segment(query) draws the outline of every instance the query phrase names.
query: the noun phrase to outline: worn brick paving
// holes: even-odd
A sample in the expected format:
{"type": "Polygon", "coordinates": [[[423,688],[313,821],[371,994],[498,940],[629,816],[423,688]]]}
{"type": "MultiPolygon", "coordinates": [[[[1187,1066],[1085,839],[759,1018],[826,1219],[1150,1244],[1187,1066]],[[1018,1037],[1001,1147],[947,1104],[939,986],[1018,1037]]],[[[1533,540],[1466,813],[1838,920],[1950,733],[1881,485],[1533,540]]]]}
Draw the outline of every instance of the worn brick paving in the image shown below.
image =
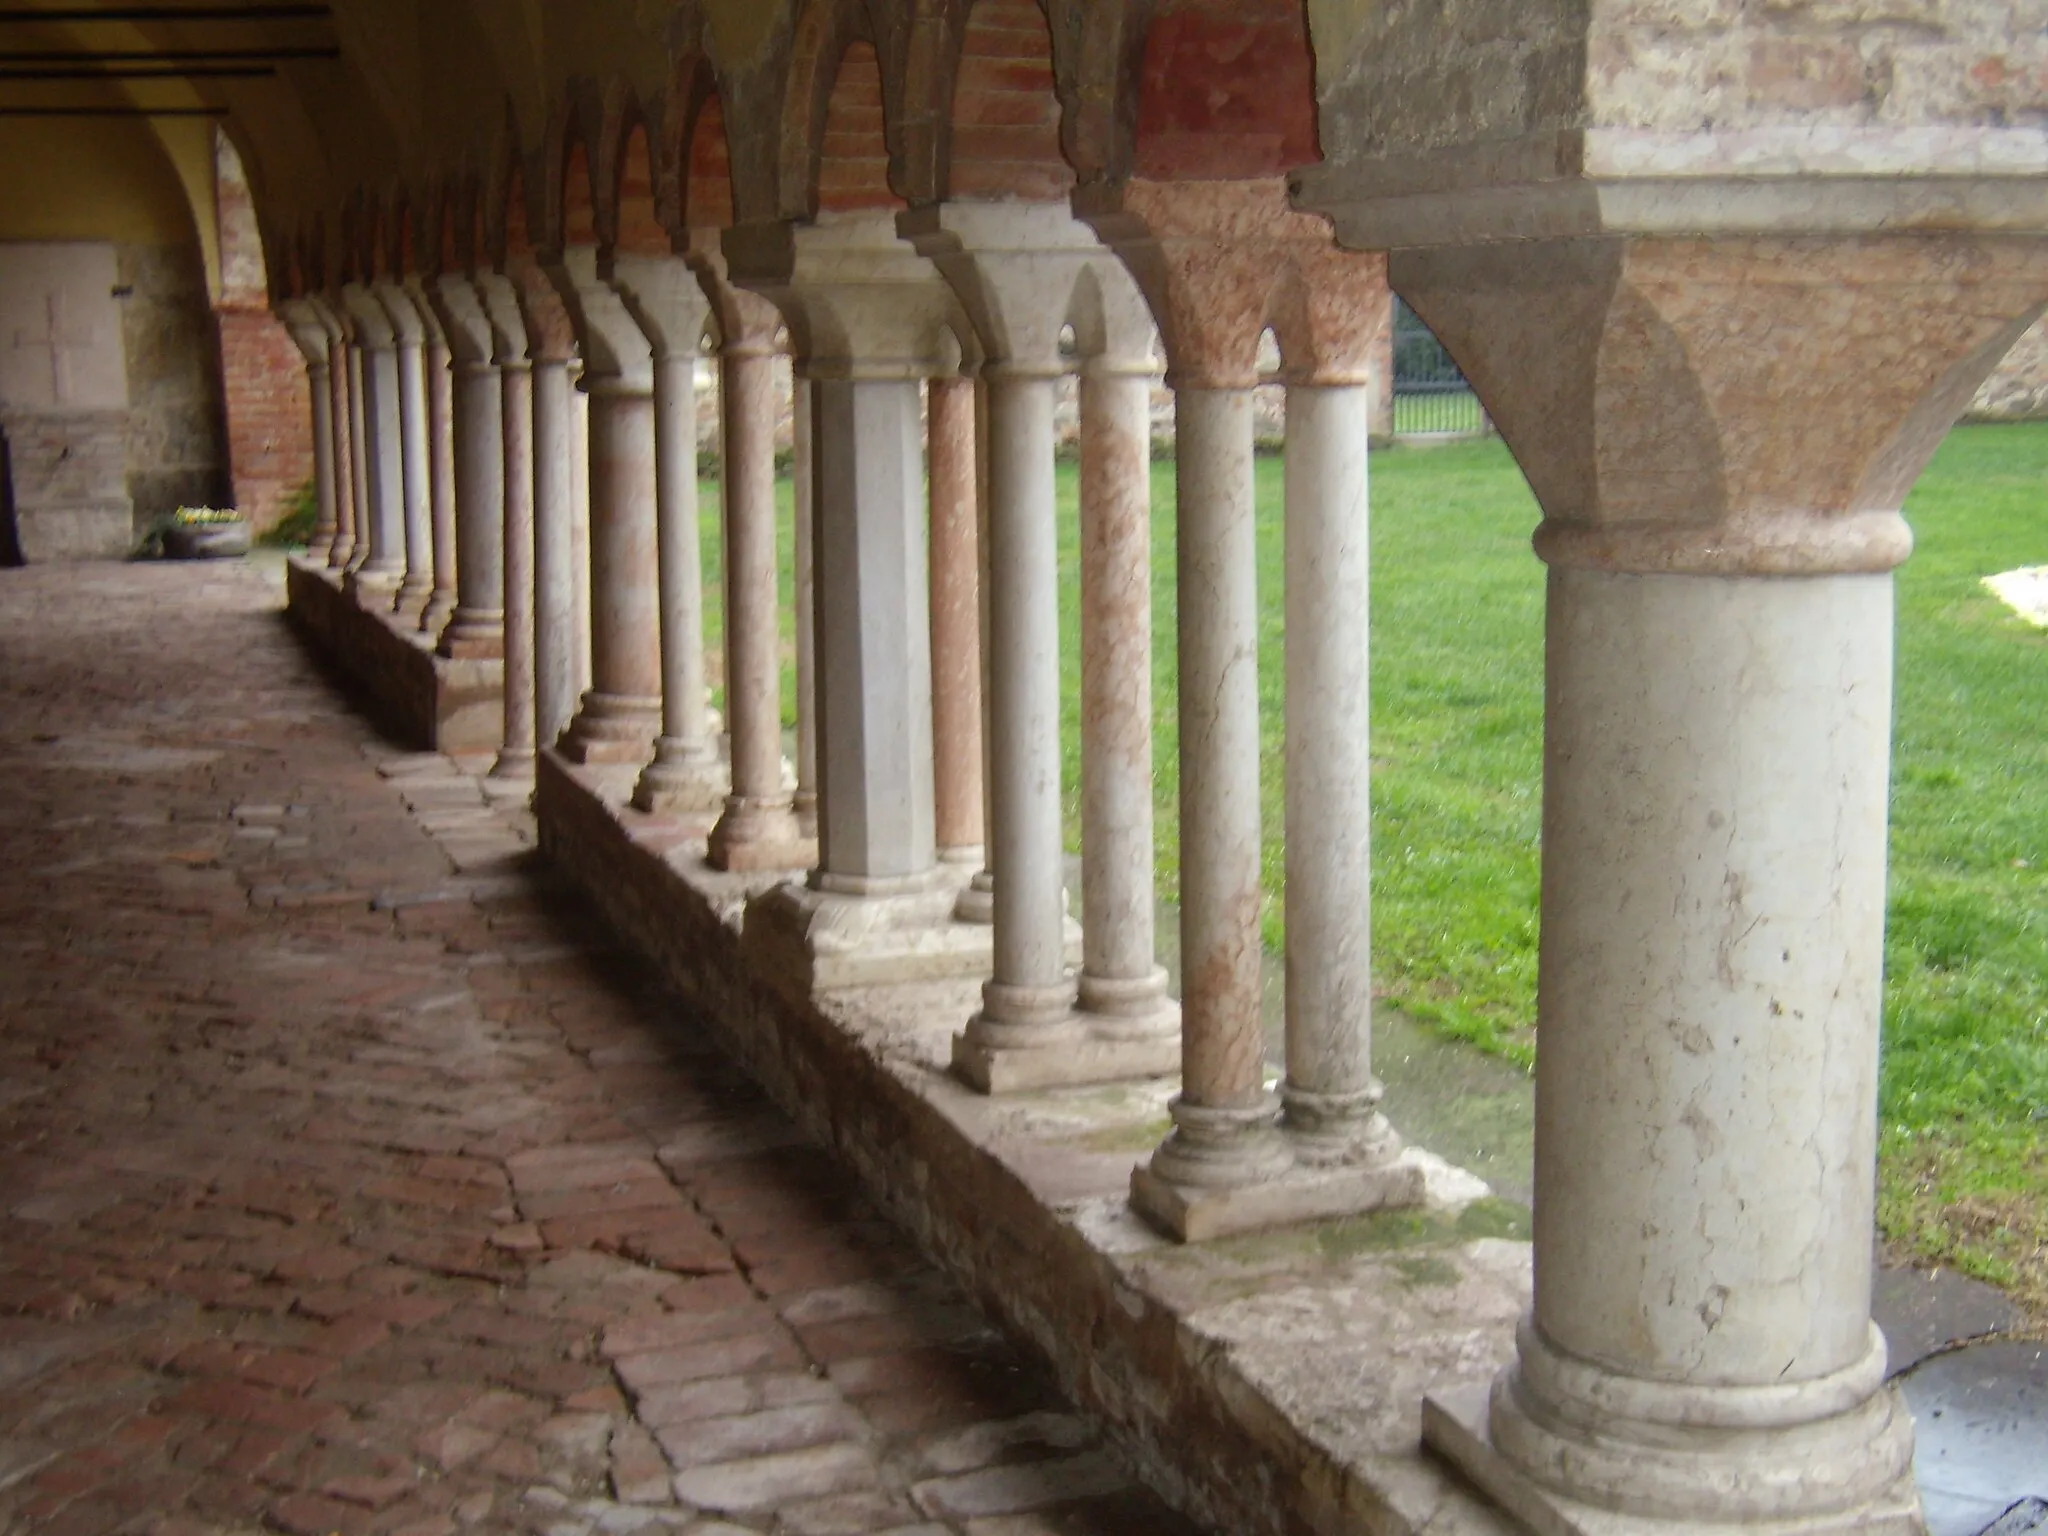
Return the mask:
{"type": "Polygon", "coordinates": [[[1081,1421],[692,1027],[691,1016],[533,867],[524,829],[443,759],[400,754],[374,737],[303,656],[281,623],[276,563],[216,567],[108,565],[0,571],[0,1532],[56,1536],[630,1532],[1162,1536],[1191,1530],[1131,1484],[1081,1421]]]}

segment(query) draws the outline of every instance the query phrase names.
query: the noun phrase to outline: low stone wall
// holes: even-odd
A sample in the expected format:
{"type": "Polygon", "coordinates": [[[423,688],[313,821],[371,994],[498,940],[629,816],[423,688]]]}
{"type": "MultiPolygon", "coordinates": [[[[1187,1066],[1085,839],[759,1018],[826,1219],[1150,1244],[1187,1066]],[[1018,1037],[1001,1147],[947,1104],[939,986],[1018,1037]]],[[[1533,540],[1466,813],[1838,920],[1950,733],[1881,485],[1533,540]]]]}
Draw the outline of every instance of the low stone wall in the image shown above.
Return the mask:
{"type": "Polygon", "coordinates": [[[632,770],[577,768],[547,750],[539,758],[536,808],[543,851],[696,1006],[700,1020],[800,1123],[859,1172],[871,1196],[1013,1331],[1049,1360],[1067,1392],[1103,1421],[1149,1483],[1215,1529],[1252,1536],[1358,1531],[1503,1536],[1508,1528],[1418,1446],[1424,1392],[1479,1392],[1512,1352],[1512,1326],[1528,1301],[1529,1250],[1504,1207],[1474,1197],[1477,1182],[1419,1153],[1435,1198],[1430,1210],[1337,1221],[1184,1248],[1144,1227],[1125,1202],[1131,1168],[1162,1135],[1171,1080],[983,1098],[946,1073],[951,1038],[978,1000],[974,980],[856,987],[813,998],[746,933],[747,902],[775,880],[715,873],[704,862],[704,824],[644,815],[625,806],[632,770]]]}
{"type": "Polygon", "coordinates": [[[501,744],[503,724],[503,663],[498,660],[451,660],[434,654],[429,636],[400,626],[390,616],[364,609],[330,568],[296,556],[287,565],[287,615],[308,642],[355,685],[373,718],[397,740],[418,749],[457,753],[492,751],[501,744]]]}

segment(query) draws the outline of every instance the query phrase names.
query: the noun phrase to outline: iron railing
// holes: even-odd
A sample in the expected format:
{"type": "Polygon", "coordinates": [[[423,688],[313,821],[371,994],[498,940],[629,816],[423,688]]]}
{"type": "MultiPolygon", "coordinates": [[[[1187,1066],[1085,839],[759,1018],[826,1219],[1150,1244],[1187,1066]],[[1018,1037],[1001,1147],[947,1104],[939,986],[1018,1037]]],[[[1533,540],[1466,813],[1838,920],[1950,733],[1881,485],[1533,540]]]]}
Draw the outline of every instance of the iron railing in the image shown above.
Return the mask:
{"type": "Polygon", "coordinates": [[[1398,297],[1395,301],[1394,352],[1394,430],[1396,435],[1481,435],[1489,426],[1475,394],[1452,358],[1425,323],[1398,297]]]}

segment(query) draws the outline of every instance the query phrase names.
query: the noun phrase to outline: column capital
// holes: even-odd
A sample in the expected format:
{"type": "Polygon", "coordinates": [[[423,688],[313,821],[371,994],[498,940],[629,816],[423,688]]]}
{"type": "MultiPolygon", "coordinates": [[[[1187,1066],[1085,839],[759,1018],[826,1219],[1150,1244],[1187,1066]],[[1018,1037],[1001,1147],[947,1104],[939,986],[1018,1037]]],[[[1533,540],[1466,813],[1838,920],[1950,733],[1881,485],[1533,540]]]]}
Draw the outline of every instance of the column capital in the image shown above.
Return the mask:
{"type": "Polygon", "coordinates": [[[1386,321],[1385,258],[1337,251],[1326,220],[1290,208],[1285,181],[1277,177],[1244,181],[1165,183],[1139,180],[1077,192],[1074,209],[1122,259],[1149,303],[1167,350],[1169,382],[1184,388],[1243,389],[1256,384],[1259,335],[1270,325],[1278,335],[1291,382],[1362,383],[1386,321]]]}
{"type": "Polygon", "coordinates": [[[303,298],[291,298],[279,301],[276,311],[296,347],[300,352],[310,372],[324,376],[329,366],[332,337],[320,314],[311,301],[303,298]]]}
{"type": "Polygon", "coordinates": [[[897,230],[943,273],[975,328],[990,376],[1060,376],[1071,370],[1061,348],[1062,333],[1072,327],[1076,350],[1086,357],[1151,358],[1154,329],[1150,311],[1125,270],[1089,225],[1075,218],[1066,204],[953,202],[916,209],[897,215],[897,230]]]}
{"type": "MultiPolygon", "coordinates": [[[[571,247],[544,267],[545,276],[557,294],[585,366],[585,390],[598,394],[598,382],[611,377],[651,391],[653,346],[646,330],[641,326],[616,284],[599,272],[595,248],[571,247]]],[[[539,304],[529,303],[529,325],[539,304]]]]}
{"type": "Polygon", "coordinates": [[[690,262],[682,256],[654,256],[619,253],[612,263],[611,283],[650,347],[650,362],[697,358],[711,305],[690,262]]]}
{"type": "Polygon", "coordinates": [[[379,295],[363,283],[350,282],[342,287],[340,309],[349,328],[351,344],[371,351],[389,351],[395,349],[397,338],[391,315],[379,295]]]}
{"type": "Polygon", "coordinates": [[[418,301],[408,281],[378,280],[372,287],[375,298],[389,318],[395,345],[400,348],[420,349],[426,338],[418,301]]]}
{"type": "Polygon", "coordinates": [[[2048,299],[2048,243],[1969,235],[1911,234],[1882,238],[1613,238],[1395,252],[1392,278],[1457,358],[1517,457],[1547,515],[1535,548],[1552,565],[1637,573],[1815,575],[1887,571],[1908,557],[1912,537],[1899,512],[1909,488],[1977,386],[2048,299]]]}
{"type": "Polygon", "coordinates": [[[720,249],[717,230],[692,229],[688,261],[718,323],[722,356],[779,355],[785,349],[778,344],[777,333],[786,326],[782,313],[770,299],[737,285],[732,279],[724,252],[720,249]]]}
{"type": "Polygon", "coordinates": [[[578,357],[579,333],[550,272],[543,269],[528,256],[509,260],[503,274],[492,274],[479,280],[491,303],[491,310],[500,345],[499,362],[506,364],[521,361],[565,362],[578,357]]]}
{"type": "Polygon", "coordinates": [[[964,345],[972,348],[974,330],[938,270],[897,233],[893,216],[885,212],[820,215],[816,222],[744,225],[724,232],[722,246],[730,282],[769,298],[788,320],[793,352],[812,379],[914,380],[957,369],[964,345]]]}

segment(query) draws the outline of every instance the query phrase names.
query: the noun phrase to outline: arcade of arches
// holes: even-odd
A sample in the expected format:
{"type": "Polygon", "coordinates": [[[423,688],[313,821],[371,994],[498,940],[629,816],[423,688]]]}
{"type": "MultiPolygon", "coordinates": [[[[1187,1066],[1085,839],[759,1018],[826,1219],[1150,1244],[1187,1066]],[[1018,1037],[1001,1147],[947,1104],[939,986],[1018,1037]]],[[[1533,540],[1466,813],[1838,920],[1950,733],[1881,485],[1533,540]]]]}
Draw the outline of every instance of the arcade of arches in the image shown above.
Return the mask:
{"type": "MultiPolygon", "coordinates": [[[[2048,79],[2013,3],[1707,3],[1276,0],[458,0],[419,9],[337,0],[338,57],[202,87],[248,162],[272,302],[305,362],[320,524],[289,576],[293,617],[421,745],[496,752],[493,790],[534,800],[544,850],[716,1017],[734,1052],[1099,1413],[1160,1488],[1220,1529],[1426,1531],[1916,1531],[1911,1431],[1870,1314],[1875,1085],[1884,908],[1893,571],[1911,551],[1901,501],[1946,429],[2048,298],[2048,79]],[[1534,1245],[1459,1228],[1468,1179],[1410,1147],[1380,1112],[1370,1032],[1366,451],[1392,285],[1457,356],[1543,505],[1534,549],[1549,571],[1534,1245]],[[1286,393],[1286,1037],[1277,1085],[1263,1061],[1252,394],[1269,330],[1286,393]],[[1181,989],[1169,994],[1153,904],[1149,400],[1163,369],[1176,420],[1181,989]],[[1062,851],[1055,401],[1078,379],[1083,703],[1078,920],[1062,851]],[[1418,1290],[1382,1259],[1311,1264],[1313,1224],[1395,1209],[1443,1232],[1447,1284],[1418,1290]],[[721,379],[723,659],[705,654],[694,379],[706,359],[721,379]],[[777,367],[794,374],[795,698],[785,699],[776,499],[777,367]]],[[[193,24],[145,23],[159,49],[193,24]]]]}

